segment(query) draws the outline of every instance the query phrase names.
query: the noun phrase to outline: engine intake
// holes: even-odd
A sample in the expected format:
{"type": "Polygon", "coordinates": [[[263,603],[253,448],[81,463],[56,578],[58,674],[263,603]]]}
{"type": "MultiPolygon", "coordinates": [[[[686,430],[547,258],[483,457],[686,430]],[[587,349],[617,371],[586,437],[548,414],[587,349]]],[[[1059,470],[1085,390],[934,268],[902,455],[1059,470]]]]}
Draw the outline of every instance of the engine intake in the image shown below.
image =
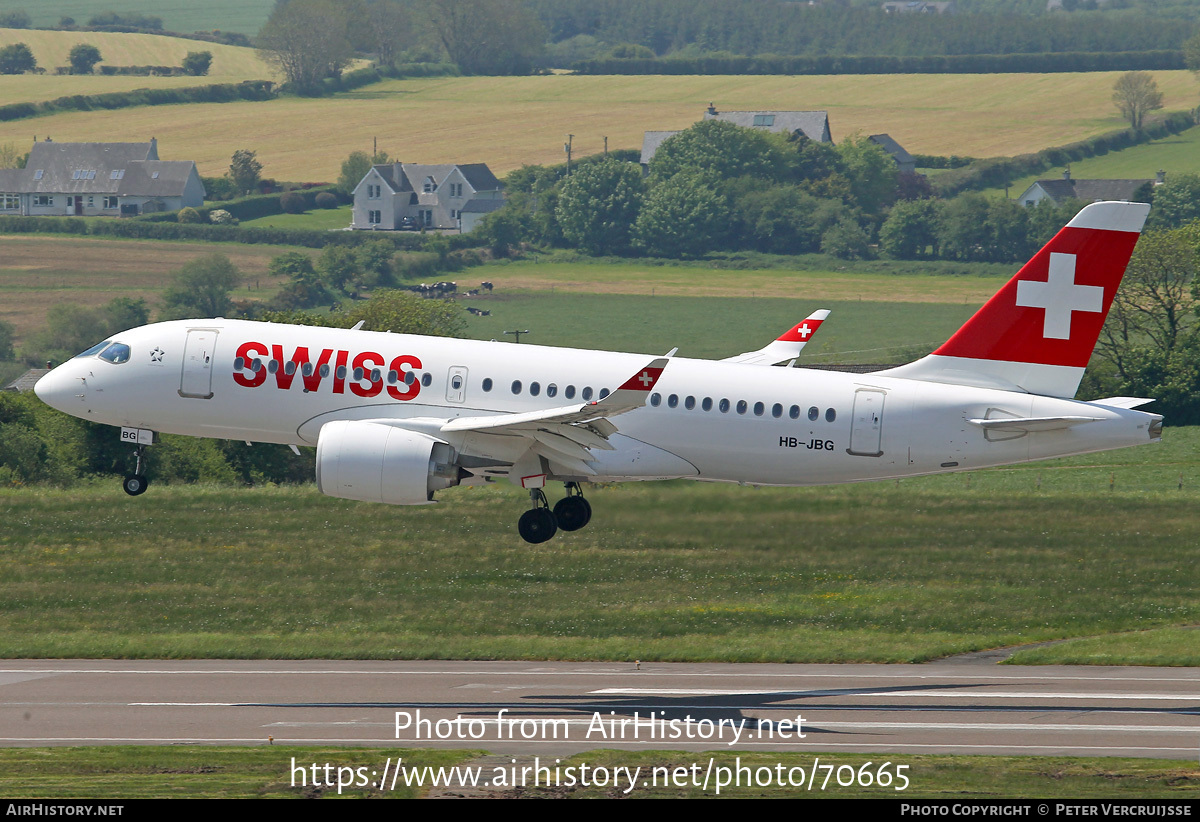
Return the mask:
{"type": "Polygon", "coordinates": [[[383,424],[353,421],[333,421],[322,426],[318,439],[316,459],[316,477],[319,490],[326,495],[354,500],[405,505],[419,505],[433,502],[433,492],[457,485],[466,473],[458,463],[458,454],[449,444],[426,435],[383,424]]]}

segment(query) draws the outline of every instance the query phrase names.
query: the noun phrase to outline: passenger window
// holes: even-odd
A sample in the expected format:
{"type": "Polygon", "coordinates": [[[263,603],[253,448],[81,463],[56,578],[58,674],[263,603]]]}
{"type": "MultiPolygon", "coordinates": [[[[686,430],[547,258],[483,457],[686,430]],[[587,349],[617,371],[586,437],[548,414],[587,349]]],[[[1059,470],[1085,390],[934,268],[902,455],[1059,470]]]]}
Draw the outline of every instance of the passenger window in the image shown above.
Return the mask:
{"type": "Polygon", "coordinates": [[[718,405],[719,411],[722,413],[727,413],[730,409],[730,400],[726,398],[722,398],[718,405]]]}
{"type": "Polygon", "coordinates": [[[610,391],[606,388],[601,388],[599,395],[599,399],[603,399],[610,395],[610,391]]]}
{"type": "Polygon", "coordinates": [[[684,404],[687,410],[694,410],[696,402],[694,396],[690,395],[686,397],[684,404]]]}
{"type": "Polygon", "coordinates": [[[587,386],[582,389],[581,395],[584,400],[590,401],[593,395],[593,391],[591,387],[587,386]]]}
{"type": "MultiPolygon", "coordinates": [[[[319,373],[322,378],[328,377],[331,370],[327,363],[321,365],[319,369],[319,373]]],[[[259,369],[255,366],[254,370],[256,371],[259,369]]],[[[257,360],[254,362],[257,364],[257,360]]]]}
{"type": "Polygon", "coordinates": [[[416,381],[416,376],[415,372],[408,371],[404,373],[403,381],[407,385],[412,386],[416,381]]]}
{"type": "Polygon", "coordinates": [[[551,382],[546,389],[546,393],[548,397],[555,397],[557,394],[557,385],[551,382]]]}
{"type": "Polygon", "coordinates": [[[302,372],[304,376],[312,376],[314,369],[312,364],[308,362],[305,362],[302,367],[302,372]]]}
{"type": "Polygon", "coordinates": [[[706,412],[711,411],[713,404],[713,400],[709,397],[705,397],[702,402],[702,409],[706,412]]]}
{"type": "Polygon", "coordinates": [[[511,386],[512,393],[515,395],[520,394],[522,389],[522,383],[518,380],[514,380],[511,386]]]}
{"type": "Polygon", "coordinates": [[[393,370],[389,370],[388,375],[388,383],[394,385],[399,379],[399,375],[397,371],[393,370]]]}
{"type": "Polygon", "coordinates": [[[422,385],[428,387],[432,381],[432,377],[430,373],[426,372],[421,379],[422,385]]]}
{"type": "Polygon", "coordinates": [[[825,414],[825,418],[827,422],[833,422],[836,418],[836,411],[832,408],[827,409],[825,414]]]}
{"type": "Polygon", "coordinates": [[[773,417],[778,418],[782,418],[783,409],[783,405],[777,403],[772,406],[772,413],[773,417]]]}
{"type": "Polygon", "coordinates": [[[819,409],[815,406],[809,408],[808,413],[808,419],[811,421],[816,421],[819,416],[819,409]]]}
{"type": "Polygon", "coordinates": [[[747,410],[748,406],[748,402],[744,400],[740,400],[737,402],[736,409],[738,414],[745,414],[747,410]]]}
{"type": "Polygon", "coordinates": [[[484,392],[490,392],[493,386],[493,382],[491,378],[485,378],[482,382],[481,387],[484,392]]]}
{"type": "Polygon", "coordinates": [[[261,359],[255,358],[251,364],[251,370],[255,372],[259,372],[263,369],[263,365],[261,359]]]}
{"type": "Polygon", "coordinates": [[[798,419],[800,415],[801,411],[800,407],[797,405],[792,405],[789,410],[789,415],[791,419],[798,419]]]}
{"type": "Polygon", "coordinates": [[[293,361],[289,361],[284,364],[284,373],[287,375],[293,375],[296,370],[296,363],[293,361]]]}
{"type": "Polygon", "coordinates": [[[763,416],[765,409],[765,405],[761,401],[755,403],[754,408],[754,414],[757,416],[763,416]]]}
{"type": "Polygon", "coordinates": [[[565,390],[564,394],[567,399],[573,399],[575,395],[576,390],[574,385],[568,385],[565,390]]]}
{"type": "Polygon", "coordinates": [[[540,384],[535,381],[530,384],[529,388],[529,392],[531,396],[538,396],[540,393],[540,384]]]}
{"type": "MultiPolygon", "coordinates": [[[[344,365],[337,366],[336,377],[339,380],[344,380],[347,375],[347,367],[344,365]]],[[[273,372],[269,366],[268,370],[273,372]]]]}
{"type": "Polygon", "coordinates": [[[661,395],[656,392],[651,394],[650,401],[650,405],[654,407],[659,407],[661,404],[661,395]]]}
{"type": "Polygon", "coordinates": [[[353,377],[355,381],[362,381],[365,372],[362,367],[355,368],[353,373],[353,377]]]}
{"type": "Polygon", "coordinates": [[[678,395],[674,394],[670,394],[668,398],[667,403],[670,408],[677,408],[679,400],[678,395]]]}
{"type": "Polygon", "coordinates": [[[267,369],[270,374],[274,374],[278,372],[279,366],[279,362],[273,359],[268,362],[267,369]]]}
{"type": "Polygon", "coordinates": [[[234,363],[234,370],[243,370],[245,366],[245,361],[243,357],[236,357],[234,363]]]}

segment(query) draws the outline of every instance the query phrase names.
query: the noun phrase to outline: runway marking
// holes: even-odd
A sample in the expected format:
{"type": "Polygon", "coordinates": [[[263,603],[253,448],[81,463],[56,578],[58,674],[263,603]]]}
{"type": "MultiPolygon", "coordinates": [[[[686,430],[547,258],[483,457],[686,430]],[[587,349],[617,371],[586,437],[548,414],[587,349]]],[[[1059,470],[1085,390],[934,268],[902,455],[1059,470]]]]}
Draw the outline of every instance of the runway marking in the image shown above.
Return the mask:
{"type": "MultiPolygon", "coordinates": [[[[1195,747],[1153,747],[1135,746],[1127,747],[1059,745],[995,745],[896,743],[887,743],[887,751],[906,750],[918,751],[931,750],[966,750],[1030,752],[1035,751],[1084,753],[1089,752],[1131,753],[1136,752],[1160,753],[1167,752],[1194,753],[1195,747]]],[[[21,743],[44,744],[59,743],[156,744],[257,744],[267,747],[264,738],[126,737],[0,737],[0,743],[21,743]]],[[[374,738],[317,738],[275,739],[274,746],[297,745],[333,745],[360,744],[375,747],[392,747],[405,740],[388,740],[384,742],[374,738]]],[[[828,743],[823,741],[818,745],[805,745],[805,752],[819,753],[823,750],[869,748],[863,753],[876,753],[879,743],[828,743]]],[[[676,742],[672,743],[674,748],[713,750],[711,741],[706,743],[676,742]]],[[[647,745],[633,741],[604,740],[603,747],[647,745]]],[[[778,743],[746,743],[737,749],[758,748],[778,748],[778,743]]],[[[790,743],[798,746],[805,743],[790,743]]]]}
{"type": "Polygon", "coordinates": [[[1001,670],[965,675],[935,673],[911,674],[892,672],[851,673],[754,672],[750,671],[712,672],[658,671],[647,668],[640,671],[568,671],[404,670],[321,670],[151,669],[133,670],[111,669],[55,669],[51,668],[25,669],[6,669],[0,666],[0,673],[50,674],[158,675],[203,676],[305,676],[436,676],[485,678],[490,677],[631,677],[740,678],[820,679],[829,678],[843,680],[854,679],[940,681],[983,681],[987,682],[1024,680],[1043,681],[1192,682],[1185,674],[1175,677],[1037,675],[1011,674],[1001,670]]]}
{"type": "Polygon", "coordinates": [[[1002,699],[1088,699],[1200,701],[1200,695],[1140,694],[1122,694],[1014,692],[973,691],[968,692],[938,691],[903,692],[894,690],[873,692],[859,690],[848,694],[845,690],[816,692],[810,691],[795,691],[731,689],[665,689],[610,688],[588,691],[593,695],[664,696],[737,696],[788,695],[797,698],[808,698],[834,696],[841,698],[861,697],[917,698],[928,699],[945,698],[1002,699]]]}

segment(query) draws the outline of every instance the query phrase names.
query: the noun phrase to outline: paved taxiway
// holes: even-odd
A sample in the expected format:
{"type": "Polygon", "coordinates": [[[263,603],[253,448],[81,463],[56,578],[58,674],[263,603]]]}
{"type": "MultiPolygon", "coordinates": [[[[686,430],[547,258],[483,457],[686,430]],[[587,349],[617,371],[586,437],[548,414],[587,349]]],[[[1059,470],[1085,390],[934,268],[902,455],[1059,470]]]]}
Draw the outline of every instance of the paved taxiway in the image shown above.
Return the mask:
{"type": "Polygon", "coordinates": [[[146,661],[0,660],[0,745],[202,744],[320,744],[469,747],[505,754],[560,754],[593,749],[785,750],[811,752],[1022,754],[1196,758],[1200,755],[1200,679],[1192,669],[1158,668],[1023,667],[945,662],[916,665],[643,664],[593,663],[299,661],[146,661]],[[397,734],[397,712],[408,725],[397,734]]]}

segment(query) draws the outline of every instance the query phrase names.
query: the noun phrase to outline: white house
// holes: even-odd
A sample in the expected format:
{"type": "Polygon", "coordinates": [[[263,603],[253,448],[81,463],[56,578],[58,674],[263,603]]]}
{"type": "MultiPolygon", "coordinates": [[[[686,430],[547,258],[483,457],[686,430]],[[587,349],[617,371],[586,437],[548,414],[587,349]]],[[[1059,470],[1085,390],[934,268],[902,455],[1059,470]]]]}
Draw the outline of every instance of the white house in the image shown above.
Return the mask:
{"type": "Polygon", "coordinates": [[[1016,199],[1023,205],[1031,207],[1044,199],[1049,199],[1057,205],[1070,200],[1077,200],[1087,203],[1102,201],[1138,201],[1146,199],[1151,188],[1164,182],[1165,172],[1159,171],[1156,179],[1072,179],[1069,169],[1063,172],[1062,178],[1057,180],[1037,180],[1016,199]]]}
{"type": "MultiPolygon", "coordinates": [[[[777,133],[800,133],[817,142],[832,142],[827,111],[719,111],[711,103],[705,112],[703,119],[729,122],[742,127],[777,133]]],[[[679,131],[646,131],[639,161],[645,169],[663,142],[679,131]]]]}
{"type": "Polygon", "coordinates": [[[485,164],[442,164],[430,165],[397,162],[373,166],[354,189],[352,229],[396,230],[407,228],[423,228],[433,230],[459,229],[463,210],[474,200],[502,200],[501,184],[485,164]]]}
{"type": "Polygon", "coordinates": [[[25,169],[0,169],[0,214],[16,214],[28,216],[129,216],[156,211],[174,211],[187,206],[196,207],[203,205],[205,190],[193,161],[159,161],[156,139],[146,143],[60,143],[47,140],[33,144],[25,169]]]}

